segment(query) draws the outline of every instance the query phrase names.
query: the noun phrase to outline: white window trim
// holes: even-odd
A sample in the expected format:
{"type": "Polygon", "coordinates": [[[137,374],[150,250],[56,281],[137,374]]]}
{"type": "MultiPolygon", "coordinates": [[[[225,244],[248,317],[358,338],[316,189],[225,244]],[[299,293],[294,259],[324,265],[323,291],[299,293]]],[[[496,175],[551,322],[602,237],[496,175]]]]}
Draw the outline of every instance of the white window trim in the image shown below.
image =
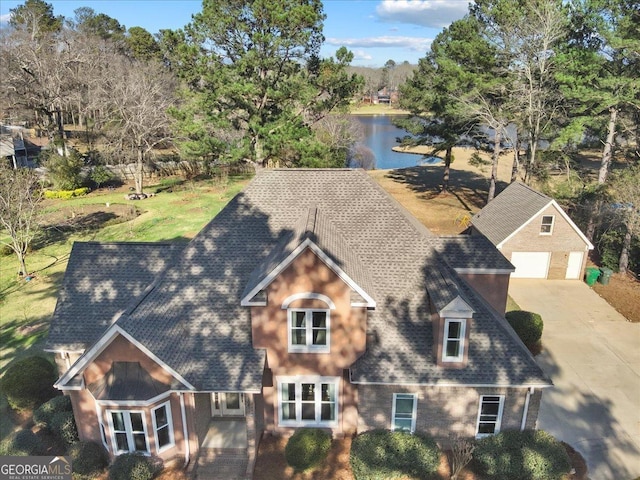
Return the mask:
{"type": "Polygon", "coordinates": [[[148,431],[146,423],[146,416],[144,410],[131,410],[120,409],[116,410],[106,410],[107,418],[111,436],[112,450],[116,456],[125,453],[136,452],[136,450],[125,451],[123,450],[118,450],[118,445],[116,439],[116,433],[113,422],[112,413],[122,413],[125,426],[125,431],[127,435],[127,440],[130,448],[135,445],[133,437],[133,428],[131,424],[130,415],[132,413],[140,413],[142,417],[143,429],[145,437],[146,451],[140,451],[144,454],[150,455],[150,449],[148,435],[148,431]]]}
{"type": "Polygon", "coordinates": [[[555,223],[555,215],[542,215],[541,219],[540,230],[540,235],[552,235],[555,223]],[[551,217],[551,221],[550,230],[549,232],[543,232],[542,229],[545,224],[544,221],[545,216],[546,217],[551,217]]]}
{"type": "Polygon", "coordinates": [[[170,400],[157,406],[151,410],[151,415],[155,440],[156,447],[156,451],[158,454],[163,452],[175,446],[173,423],[170,400]],[[169,435],[169,443],[161,447],[159,446],[158,426],[156,422],[156,417],[155,412],[164,407],[167,414],[167,424],[169,435]]]}
{"type": "MultiPolygon", "coordinates": [[[[293,427],[337,427],[340,411],[340,377],[304,376],[293,376],[289,377],[277,377],[277,394],[278,422],[280,426],[293,427]],[[302,405],[301,396],[301,385],[304,383],[314,383],[317,387],[321,384],[335,384],[335,420],[331,421],[307,421],[301,419],[301,409],[302,405]],[[296,415],[300,420],[282,420],[282,384],[287,384],[293,382],[296,386],[296,397],[295,401],[296,415]]],[[[316,398],[315,402],[316,412],[316,418],[320,418],[320,411],[322,403],[316,398]]],[[[317,395],[321,395],[321,388],[316,388],[317,395]]]]}
{"type": "Polygon", "coordinates": [[[396,400],[398,396],[412,397],[413,401],[413,404],[410,433],[413,434],[415,431],[417,416],[417,394],[403,393],[394,393],[393,396],[392,412],[391,421],[391,430],[395,431],[396,404],[396,400]]]}
{"type": "Polygon", "coordinates": [[[443,335],[442,356],[442,362],[461,362],[464,358],[466,334],[466,324],[467,322],[465,318],[445,318],[443,335]],[[460,349],[457,356],[447,356],[447,344],[450,338],[448,336],[449,324],[453,322],[461,323],[459,342],[460,340],[460,349]]]}
{"type": "Polygon", "coordinates": [[[478,406],[478,412],[476,424],[476,438],[482,438],[490,436],[499,433],[501,428],[501,424],[503,412],[504,407],[505,395],[494,395],[489,394],[485,395],[481,395],[478,406]],[[481,414],[483,401],[485,397],[499,397],[499,407],[497,416],[495,424],[495,429],[493,434],[483,434],[479,433],[480,421],[481,414]]]}
{"type": "Polygon", "coordinates": [[[331,332],[330,309],[304,308],[289,308],[287,312],[288,342],[288,351],[291,353],[329,353],[331,344],[331,332]],[[301,311],[305,312],[306,320],[306,345],[296,345],[292,344],[293,313],[301,311]],[[313,312],[326,312],[326,345],[312,345],[313,333],[313,322],[312,318],[313,312]]]}

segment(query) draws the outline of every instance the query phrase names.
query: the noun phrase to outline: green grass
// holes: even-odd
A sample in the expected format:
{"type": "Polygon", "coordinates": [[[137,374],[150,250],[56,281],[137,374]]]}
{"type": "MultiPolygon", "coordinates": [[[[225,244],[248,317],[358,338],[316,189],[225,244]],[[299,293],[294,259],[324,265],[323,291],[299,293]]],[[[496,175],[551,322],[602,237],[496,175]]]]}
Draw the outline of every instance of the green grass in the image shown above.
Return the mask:
{"type": "Polygon", "coordinates": [[[515,301],[512,297],[508,295],[507,300],[506,308],[506,312],[517,310],[521,310],[521,308],[515,301]]]}
{"type": "Polygon", "coordinates": [[[26,261],[30,272],[36,272],[33,280],[26,282],[17,276],[18,264],[14,255],[2,257],[0,264],[0,375],[14,359],[41,352],[70,251],[74,241],[186,241],[191,238],[209,221],[248,183],[249,176],[231,177],[226,181],[176,182],[166,182],[144,189],[150,192],[161,191],[156,196],[140,201],[125,201],[123,192],[97,192],[81,197],[65,200],[49,200],[45,206],[46,214],[63,220],[69,216],[81,217],[94,210],[96,205],[103,206],[105,223],[77,230],[53,231],[48,240],[35,242],[42,245],[27,256],[26,261]],[[115,215],[108,212],[118,208],[121,212],[136,208],[141,214],[117,224],[115,215]]]}

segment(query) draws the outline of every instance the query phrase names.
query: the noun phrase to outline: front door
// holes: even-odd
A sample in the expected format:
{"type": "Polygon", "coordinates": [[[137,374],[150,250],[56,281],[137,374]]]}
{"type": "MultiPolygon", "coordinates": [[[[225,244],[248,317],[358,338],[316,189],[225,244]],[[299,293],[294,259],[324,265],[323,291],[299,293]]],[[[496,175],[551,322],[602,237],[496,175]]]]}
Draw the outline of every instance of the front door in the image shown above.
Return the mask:
{"type": "Polygon", "coordinates": [[[230,393],[216,392],[212,394],[212,416],[244,416],[244,395],[241,393],[230,393]]]}

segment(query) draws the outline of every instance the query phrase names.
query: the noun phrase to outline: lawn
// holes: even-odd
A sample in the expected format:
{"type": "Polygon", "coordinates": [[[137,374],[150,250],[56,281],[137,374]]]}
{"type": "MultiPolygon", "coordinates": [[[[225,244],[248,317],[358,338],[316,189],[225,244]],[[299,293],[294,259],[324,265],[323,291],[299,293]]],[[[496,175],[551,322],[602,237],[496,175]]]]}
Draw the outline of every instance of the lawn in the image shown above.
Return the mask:
{"type": "MultiPolygon", "coordinates": [[[[12,360],[41,351],[73,241],[188,241],[226,205],[229,200],[247,184],[249,176],[235,176],[223,181],[211,180],[196,182],[168,181],[147,187],[145,191],[157,193],[152,197],[139,201],[128,201],[123,198],[130,188],[126,185],[116,190],[103,189],[71,200],[47,200],[44,205],[44,234],[34,242],[34,251],[27,256],[27,265],[33,278],[28,282],[17,276],[18,265],[14,255],[3,256],[0,266],[0,375],[12,360]]],[[[4,429],[0,429],[0,436],[5,437],[4,429]]]]}

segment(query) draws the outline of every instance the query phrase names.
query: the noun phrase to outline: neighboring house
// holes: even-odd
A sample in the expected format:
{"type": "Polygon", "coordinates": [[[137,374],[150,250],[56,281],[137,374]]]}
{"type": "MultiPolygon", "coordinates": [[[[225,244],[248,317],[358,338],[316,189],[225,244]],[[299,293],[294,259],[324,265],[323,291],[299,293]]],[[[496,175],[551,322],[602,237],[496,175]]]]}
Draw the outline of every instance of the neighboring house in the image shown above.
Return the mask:
{"type": "Polygon", "coordinates": [[[472,218],[472,234],[478,232],[487,237],[516,268],[511,278],[583,279],[588,251],[595,248],[555,200],[519,182],[513,182],[472,218]]]}
{"type": "Polygon", "coordinates": [[[232,418],[246,431],[247,471],[250,475],[262,434],[288,435],[298,427],[328,428],[336,437],[378,428],[425,432],[444,442],[452,434],[481,437],[505,429],[535,428],[542,390],[552,384],[503,318],[511,264],[482,238],[435,237],[361,170],[338,169],[264,170],[187,244],[75,243],[52,321],[47,349],[56,353],[62,375],[55,386],[70,395],[81,439],[102,442],[111,455],[139,451],[188,461],[203,452],[209,425],[218,418],[232,418]]]}

